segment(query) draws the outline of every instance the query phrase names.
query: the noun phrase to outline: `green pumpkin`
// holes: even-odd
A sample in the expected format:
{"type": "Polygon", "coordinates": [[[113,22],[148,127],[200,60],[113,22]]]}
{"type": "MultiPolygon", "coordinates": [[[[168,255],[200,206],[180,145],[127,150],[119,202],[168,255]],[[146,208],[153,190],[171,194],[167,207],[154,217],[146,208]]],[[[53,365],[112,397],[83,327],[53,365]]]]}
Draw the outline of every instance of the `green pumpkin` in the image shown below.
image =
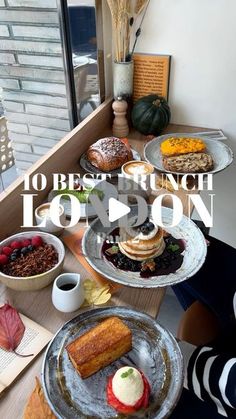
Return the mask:
{"type": "Polygon", "coordinates": [[[132,110],[131,116],[133,125],[136,130],[145,135],[158,135],[166,128],[170,121],[171,114],[169,106],[165,98],[153,94],[141,98],[136,102],[132,110]]]}

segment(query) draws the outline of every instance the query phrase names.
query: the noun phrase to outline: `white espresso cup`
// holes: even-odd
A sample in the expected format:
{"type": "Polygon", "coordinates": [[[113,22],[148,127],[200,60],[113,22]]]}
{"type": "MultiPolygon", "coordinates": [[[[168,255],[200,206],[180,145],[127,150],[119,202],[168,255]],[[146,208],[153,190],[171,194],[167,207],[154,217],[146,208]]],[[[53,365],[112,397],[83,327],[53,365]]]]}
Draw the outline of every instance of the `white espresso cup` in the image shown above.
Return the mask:
{"type": "MultiPolygon", "coordinates": [[[[142,196],[143,198],[147,199],[151,193],[150,181],[150,177],[154,172],[154,168],[149,162],[144,161],[132,160],[134,161],[129,161],[122,165],[121,170],[124,179],[121,179],[123,182],[122,192],[129,195],[136,195],[142,196]]],[[[132,203],[133,199],[135,199],[130,196],[128,200],[132,203]]]]}
{"type": "MultiPolygon", "coordinates": [[[[35,217],[38,228],[42,231],[56,235],[60,235],[63,231],[64,227],[59,227],[54,224],[51,219],[50,214],[50,203],[44,203],[35,209],[35,217]],[[41,224],[44,223],[43,227],[41,224]]],[[[60,223],[65,226],[66,217],[63,205],[59,205],[60,217],[60,223]]]]}
{"type": "Polygon", "coordinates": [[[83,285],[80,276],[80,274],[76,273],[63,273],[56,278],[53,285],[52,296],[52,301],[55,308],[60,311],[66,313],[75,311],[79,309],[83,303],[85,298],[83,285]]]}

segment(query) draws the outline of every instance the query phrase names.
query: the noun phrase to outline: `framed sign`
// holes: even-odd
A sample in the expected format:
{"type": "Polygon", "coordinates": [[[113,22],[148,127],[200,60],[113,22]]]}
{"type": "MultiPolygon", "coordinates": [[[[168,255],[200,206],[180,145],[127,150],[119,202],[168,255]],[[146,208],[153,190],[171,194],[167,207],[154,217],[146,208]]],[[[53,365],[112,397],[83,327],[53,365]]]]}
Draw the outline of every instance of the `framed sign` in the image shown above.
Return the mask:
{"type": "Polygon", "coordinates": [[[133,55],[134,65],[134,78],[133,97],[133,101],[136,102],[140,98],[147,95],[155,93],[166,98],[168,101],[170,71],[171,56],[167,55],[157,55],[143,54],[139,53],[133,55]]]}

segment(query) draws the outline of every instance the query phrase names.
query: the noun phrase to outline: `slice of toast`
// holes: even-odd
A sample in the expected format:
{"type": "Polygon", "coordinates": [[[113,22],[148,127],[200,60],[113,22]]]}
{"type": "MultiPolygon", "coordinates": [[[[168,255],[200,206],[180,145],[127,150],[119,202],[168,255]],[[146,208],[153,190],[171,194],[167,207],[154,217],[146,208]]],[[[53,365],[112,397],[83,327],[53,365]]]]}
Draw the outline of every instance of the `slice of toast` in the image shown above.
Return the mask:
{"type": "Polygon", "coordinates": [[[112,317],[105,320],[67,345],[66,348],[70,359],[75,368],[82,378],[86,378],[90,376],[119,358],[132,349],[132,335],[131,330],[127,327],[123,321],[116,317],[112,317]]]}

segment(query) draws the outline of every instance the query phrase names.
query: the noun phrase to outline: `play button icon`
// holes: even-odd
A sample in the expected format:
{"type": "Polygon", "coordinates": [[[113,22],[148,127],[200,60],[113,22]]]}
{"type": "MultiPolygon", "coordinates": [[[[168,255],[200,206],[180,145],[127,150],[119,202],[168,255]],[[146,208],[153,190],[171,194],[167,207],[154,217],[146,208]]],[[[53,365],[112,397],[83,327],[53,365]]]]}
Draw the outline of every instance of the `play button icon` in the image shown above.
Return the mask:
{"type": "Polygon", "coordinates": [[[109,201],[109,221],[112,222],[113,222],[121,218],[129,213],[130,213],[131,209],[126,205],[120,202],[114,198],[110,198],[109,201]]]}

